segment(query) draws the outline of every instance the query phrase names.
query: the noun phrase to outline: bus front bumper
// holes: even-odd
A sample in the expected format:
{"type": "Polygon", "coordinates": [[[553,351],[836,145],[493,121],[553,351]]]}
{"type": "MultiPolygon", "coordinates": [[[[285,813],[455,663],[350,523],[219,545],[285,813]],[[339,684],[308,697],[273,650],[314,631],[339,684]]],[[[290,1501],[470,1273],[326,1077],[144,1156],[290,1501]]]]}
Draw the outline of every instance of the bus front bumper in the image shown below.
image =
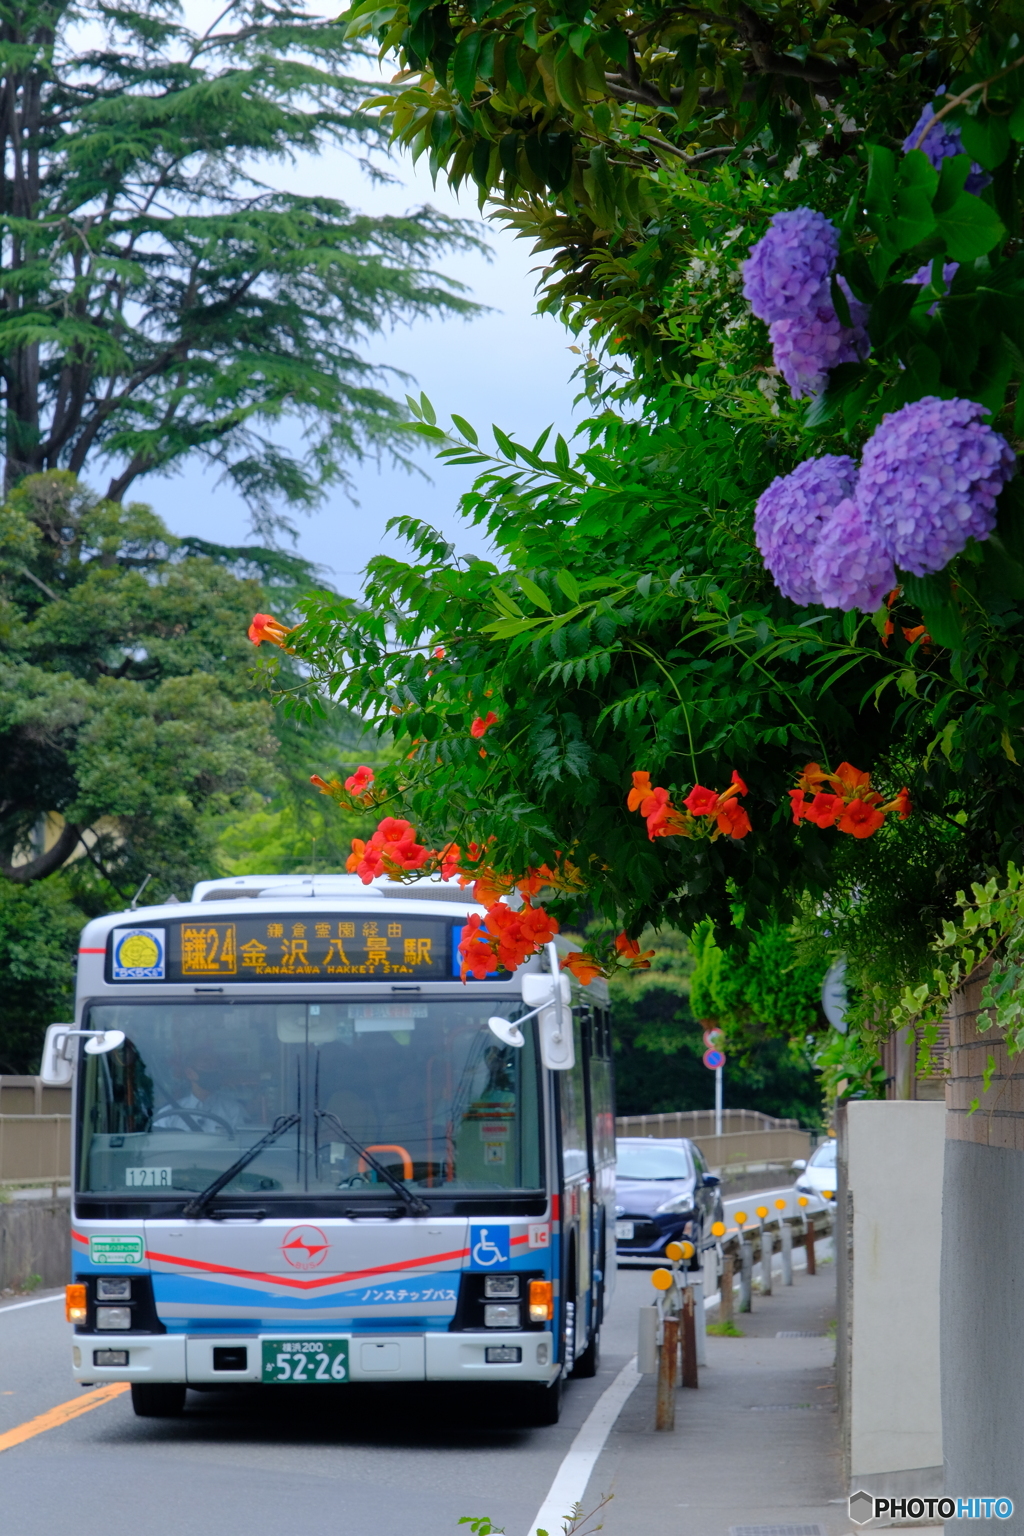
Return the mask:
{"type": "MultiPolygon", "coordinates": [[[[459,1333],[348,1335],[351,1382],[448,1381],[551,1382],[557,1374],[551,1331],[495,1334],[459,1333]],[[488,1360],[486,1351],[500,1349],[504,1358],[488,1360]],[[514,1350],[519,1352],[518,1360],[507,1358],[514,1350]]],[[[164,1335],[75,1333],[73,1343],[73,1378],[81,1383],[122,1382],[170,1382],[203,1385],[261,1384],[262,1341],[285,1337],[281,1331],[273,1334],[164,1335]],[[214,1350],[246,1351],[242,1369],[215,1369],[214,1350]],[[101,1363],[112,1355],[127,1355],[127,1362],[101,1363]]],[[[314,1337],[305,1330],[288,1333],[287,1338],[314,1337]]]]}

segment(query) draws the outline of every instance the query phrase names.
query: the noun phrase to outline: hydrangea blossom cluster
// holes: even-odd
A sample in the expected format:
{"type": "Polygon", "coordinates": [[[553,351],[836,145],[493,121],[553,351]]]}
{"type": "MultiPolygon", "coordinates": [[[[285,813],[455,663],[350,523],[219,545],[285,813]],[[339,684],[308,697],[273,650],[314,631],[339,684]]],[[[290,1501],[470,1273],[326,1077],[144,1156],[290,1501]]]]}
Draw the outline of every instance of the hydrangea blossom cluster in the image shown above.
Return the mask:
{"type": "Polygon", "coordinates": [[[839,281],[850,308],[851,327],[842,325],[832,303],[830,285],[838,253],[838,229],[822,214],[807,207],[776,213],[766,234],[753,246],[742,268],[744,293],[755,315],[768,324],[775,363],[796,398],[819,393],[827,381],[827,372],[838,364],[864,358],[870,350],[865,324],[868,308],[855,299],[842,277],[839,281]]]}
{"type": "Polygon", "coordinates": [[[896,583],[896,567],[919,576],[941,571],[970,539],[986,540],[995,526],[995,500],[1015,471],[1015,457],[1007,441],[981,420],[985,408],[974,402],[928,396],[885,416],[865,447],[859,472],[848,458],[831,456],[803,463],[792,474],[775,479],[758,501],[755,516],[755,540],[779,589],[794,601],[873,612],[896,583]]]}
{"type": "MultiPolygon", "coordinates": [[[[929,102],[923,109],[918,119],[903,145],[904,152],[908,153],[917,148],[921,149],[935,169],[939,170],[944,159],[965,153],[960,129],[945,119],[927,133],[920,143],[921,135],[935,116],[935,109],[929,102]]],[[[990,184],[991,178],[978,163],[972,162],[971,170],[965,182],[965,189],[968,193],[977,194],[990,184]]],[[[946,87],[941,86],[936,94],[944,95],[946,87]]]]}
{"type": "Polygon", "coordinates": [[[875,611],[896,584],[894,564],[891,552],[876,526],[867,518],[856,499],[849,497],[838,502],[822,529],[821,535],[811,554],[810,577],[819,592],[818,599],[823,605],[849,611],[856,608],[870,612],[875,611]]]}
{"type": "Polygon", "coordinates": [[[806,313],[819,303],[823,290],[827,300],[830,279],[838,254],[838,231],[826,216],[813,209],[802,207],[774,214],[767,232],[751,249],[748,260],[742,264],[743,291],[756,317],[768,324],[806,313]]]}
{"type": "Polygon", "coordinates": [[[790,389],[794,399],[817,395],[826,387],[828,371],[841,363],[862,360],[870,351],[865,324],[869,308],[853,297],[844,279],[837,280],[847,298],[853,327],[843,327],[830,301],[820,303],[806,314],[773,322],[769,327],[774,361],[790,389]]]}
{"type": "Polygon", "coordinates": [[[965,545],[968,539],[986,540],[995,526],[995,500],[1015,470],[1015,457],[1007,441],[979,419],[986,414],[982,405],[961,399],[944,400],[929,395],[885,417],[865,446],[855,499],[869,522],[879,530],[899,567],[919,576],[941,570],[965,545]]]}
{"type": "Polygon", "coordinates": [[[758,500],[755,518],[755,538],[766,565],[781,593],[801,606],[821,601],[820,590],[810,571],[810,555],[819,542],[824,526],[838,504],[853,495],[858,467],[850,456],[829,455],[804,461],[789,475],[776,478],[758,500]]]}

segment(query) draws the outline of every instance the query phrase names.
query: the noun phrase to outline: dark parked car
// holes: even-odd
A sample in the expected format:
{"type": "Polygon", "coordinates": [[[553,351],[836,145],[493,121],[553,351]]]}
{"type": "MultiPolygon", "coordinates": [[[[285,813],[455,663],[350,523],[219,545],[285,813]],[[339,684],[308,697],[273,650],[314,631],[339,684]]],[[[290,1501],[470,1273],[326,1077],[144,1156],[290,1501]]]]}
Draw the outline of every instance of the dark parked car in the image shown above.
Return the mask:
{"type": "Polygon", "coordinates": [[[704,1243],[712,1243],[711,1225],[723,1217],[718,1177],[710,1173],[700,1149],[690,1139],[617,1138],[616,1195],[616,1248],[620,1259],[663,1256],[667,1242],[691,1240],[699,1253],[704,1243]]]}

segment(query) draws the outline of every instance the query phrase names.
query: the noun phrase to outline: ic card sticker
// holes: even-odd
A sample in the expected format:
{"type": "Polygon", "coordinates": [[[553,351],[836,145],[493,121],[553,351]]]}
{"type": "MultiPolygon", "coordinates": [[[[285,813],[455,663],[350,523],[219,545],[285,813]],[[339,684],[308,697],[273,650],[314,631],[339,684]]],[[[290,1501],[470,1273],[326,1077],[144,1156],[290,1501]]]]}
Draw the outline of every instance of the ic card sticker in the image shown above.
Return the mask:
{"type": "Polygon", "coordinates": [[[98,1235],[89,1238],[89,1253],[91,1263],[95,1265],[140,1265],[144,1260],[144,1245],[142,1236],[119,1234],[98,1235]]]}
{"type": "Polygon", "coordinates": [[[486,1225],[470,1225],[470,1269],[480,1271],[493,1270],[508,1267],[510,1263],[510,1231],[508,1226],[490,1224],[486,1225]]]}
{"type": "Polygon", "coordinates": [[[113,945],[112,976],[114,980],[165,980],[166,962],[166,930],[162,928],[130,928],[115,931],[113,945]]]}
{"type": "Polygon", "coordinates": [[[531,1249],[549,1247],[550,1241],[550,1232],[549,1223],[529,1223],[528,1228],[528,1244],[531,1249]]]}

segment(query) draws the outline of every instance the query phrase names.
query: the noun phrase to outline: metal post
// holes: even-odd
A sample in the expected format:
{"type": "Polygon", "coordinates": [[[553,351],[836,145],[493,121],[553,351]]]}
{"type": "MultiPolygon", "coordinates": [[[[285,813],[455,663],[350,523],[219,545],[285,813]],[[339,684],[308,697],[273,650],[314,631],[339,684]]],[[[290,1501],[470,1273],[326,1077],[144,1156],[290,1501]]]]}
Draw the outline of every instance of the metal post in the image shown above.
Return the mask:
{"type": "Polygon", "coordinates": [[[695,1331],[696,1341],[696,1356],[698,1366],[705,1366],[707,1362],[706,1357],[706,1323],[704,1301],[704,1285],[703,1278],[695,1279],[691,1287],[694,1298],[695,1331]]]}
{"type": "Polygon", "coordinates": [[[715,1136],[720,1138],[722,1134],[723,1104],[723,1076],[724,1068],[720,1066],[715,1069],[715,1136]]]}
{"type": "Polygon", "coordinates": [[[781,1256],[783,1284],[787,1286],[793,1286],[792,1245],[792,1229],[788,1219],[783,1219],[781,1223],[781,1256]]]}
{"type": "Polygon", "coordinates": [[[813,1213],[806,1209],[805,1214],[805,1233],[806,1267],[807,1274],[812,1276],[816,1274],[815,1235],[813,1213]]]}
{"type": "Polygon", "coordinates": [[[637,1369],[640,1374],[655,1374],[657,1370],[657,1339],[659,1315],[657,1306],[653,1304],[639,1308],[638,1331],[638,1352],[637,1369]]]}
{"type": "Polygon", "coordinates": [[[695,1317],[694,1286],[688,1283],[684,1289],[684,1295],[681,1320],[681,1332],[683,1349],[682,1376],[681,1385],[685,1388],[698,1388],[698,1368],[695,1317]]]}
{"type": "Polygon", "coordinates": [[[655,1431],[673,1431],[675,1426],[675,1384],[679,1326],[677,1317],[664,1317],[662,1324],[662,1340],[659,1355],[659,1364],[657,1380],[656,1415],[655,1431]]]}
{"type": "Polygon", "coordinates": [[[740,1245],[740,1259],[741,1263],[740,1282],[740,1299],[739,1310],[743,1313],[750,1313],[752,1309],[752,1275],[753,1261],[752,1244],[742,1239],[740,1245]]]}
{"type": "Polygon", "coordinates": [[[734,1255],[730,1248],[723,1253],[722,1270],[719,1285],[720,1300],[719,1305],[719,1322],[724,1323],[732,1320],[734,1308],[734,1255]]]}
{"type": "Polygon", "coordinates": [[[762,1294],[768,1296],[772,1295],[772,1273],[773,1239],[772,1235],[766,1228],[763,1218],[760,1223],[760,1252],[761,1286],[762,1294]]]}

